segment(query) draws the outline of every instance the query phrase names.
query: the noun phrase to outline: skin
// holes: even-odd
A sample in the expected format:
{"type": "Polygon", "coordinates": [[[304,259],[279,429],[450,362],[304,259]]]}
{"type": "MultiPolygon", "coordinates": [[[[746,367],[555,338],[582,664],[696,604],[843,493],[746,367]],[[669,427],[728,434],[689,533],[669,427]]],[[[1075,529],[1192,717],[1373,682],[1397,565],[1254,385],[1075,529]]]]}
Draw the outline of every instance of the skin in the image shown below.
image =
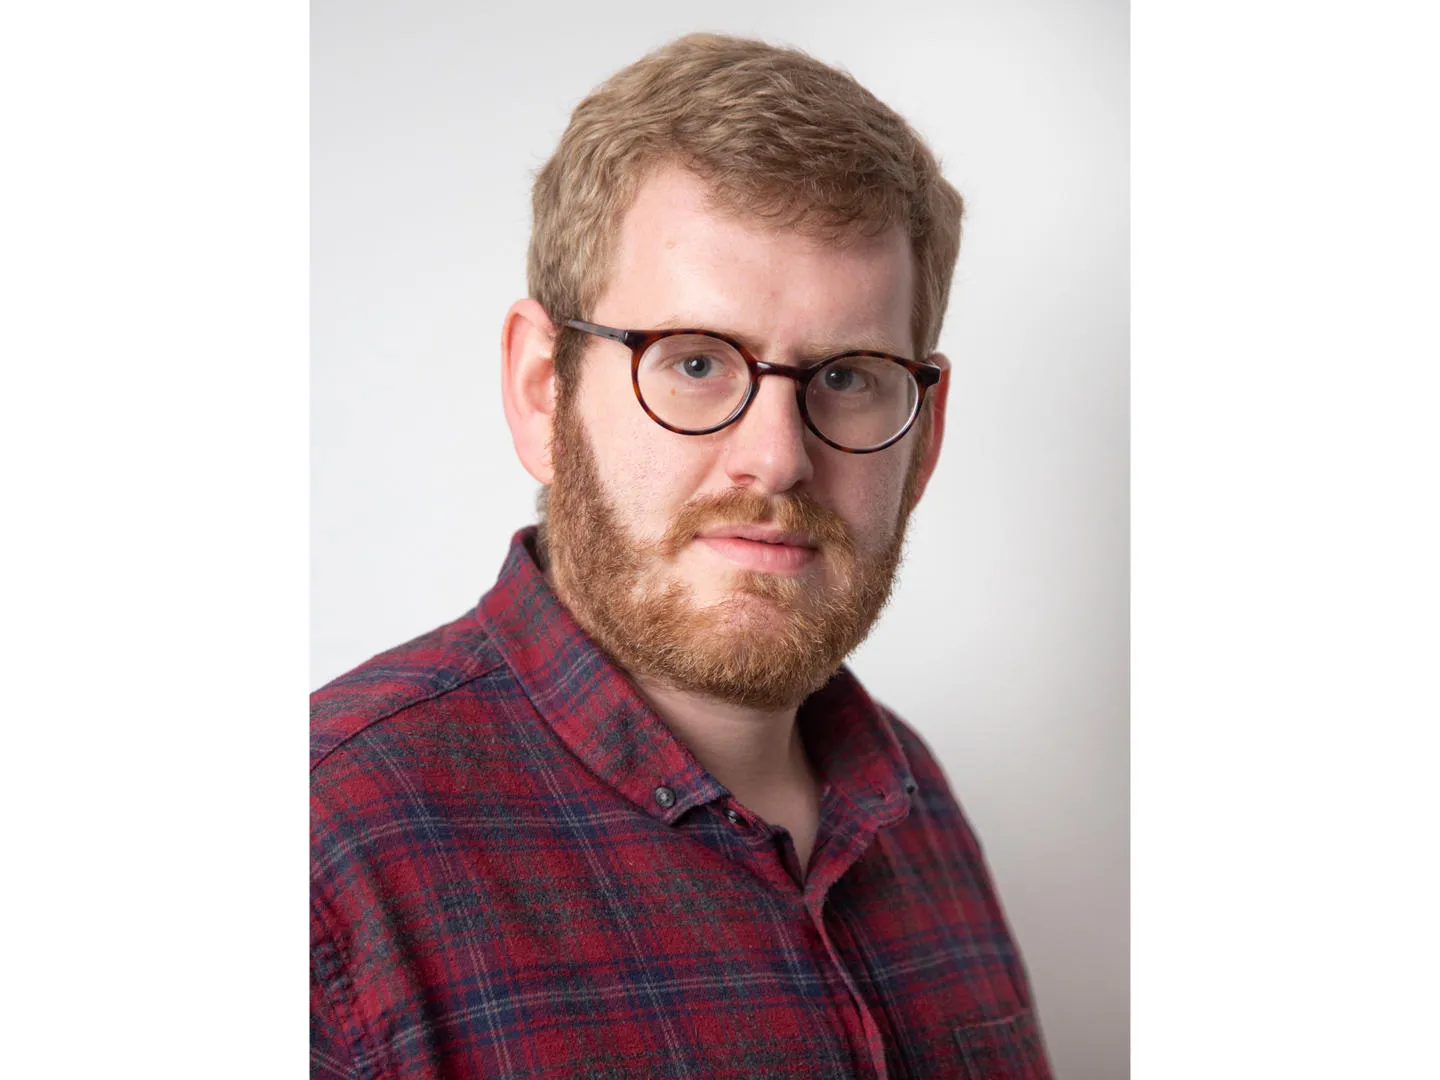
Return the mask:
{"type": "MultiPolygon", "coordinates": [[[[909,240],[900,228],[840,247],[790,231],[768,229],[709,208],[704,183],[683,168],[665,166],[649,176],[622,222],[607,288],[593,311],[581,314],[597,323],[627,329],[696,327],[725,331],[744,341],[760,359],[800,366],[841,350],[866,348],[913,357],[910,323],[914,272],[909,240]]],[[[927,445],[917,438],[918,427],[888,450],[858,456],[825,445],[803,425],[791,380],[762,378],[756,398],[742,420],[710,436],[683,436],[664,430],[648,418],[633,397],[628,348],[596,339],[586,351],[576,403],[608,498],[627,531],[636,538],[658,542],[674,514],[688,499],[740,487],[765,495],[805,491],[844,520],[858,551],[878,551],[892,538],[902,515],[902,497],[912,454],[922,454],[916,497],[933,474],[943,438],[947,379],[929,391],[933,420],[927,445]]],[[[794,722],[798,703],[781,709],[753,709],[692,694],[631,673],[641,693],[708,771],[757,815],[790,831],[802,869],[809,861],[818,821],[819,789],[794,722]]],[[[517,456],[536,481],[548,485],[554,476],[549,451],[557,395],[551,353],[556,328],[538,302],[522,299],[509,310],[502,335],[502,393],[517,456]]],[[[747,556],[729,545],[694,541],[653,572],[656,587],[677,579],[688,585],[698,606],[733,596],[730,583],[747,556]]],[[[819,589],[834,583],[832,567],[821,557],[784,571],[819,589]]],[[[755,598],[746,605],[744,618],[764,619],[766,600],[755,598]]],[[[942,354],[926,358],[948,368],[942,354]]]]}

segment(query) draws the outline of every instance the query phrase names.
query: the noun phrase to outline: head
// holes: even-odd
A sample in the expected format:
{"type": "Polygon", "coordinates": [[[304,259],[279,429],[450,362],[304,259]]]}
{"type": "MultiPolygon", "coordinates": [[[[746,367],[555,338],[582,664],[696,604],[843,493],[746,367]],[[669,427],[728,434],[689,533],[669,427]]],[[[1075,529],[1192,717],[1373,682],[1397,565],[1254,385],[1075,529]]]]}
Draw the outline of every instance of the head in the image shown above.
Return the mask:
{"type": "Polygon", "coordinates": [[[548,490],[542,498],[542,553],[557,593],[591,635],[634,675],[724,700],[774,708],[793,705],[823,682],[865,635],[886,600],[899,561],[906,522],[935,466],[943,433],[945,381],[929,390],[915,425],[899,443],[872,454],[847,454],[826,444],[805,427],[791,379],[765,376],[742,419],[710,435],[681,435],[655,424],[634,397],[629,348],[562,327],[569,317],[631,330],[697,327],[728,333],[763,361],[802,367],[838,351],[869,349],[949,366],[935,350],[958,246],[961,202],[918,135],[848,76],[797,52],[732,38],[698,34],[675,42],[616,74],[577,108],[554,156],[537,177],[529,267],[531,298],[512,306],[503,334],[505,409],[522,463],[548,490]]]}

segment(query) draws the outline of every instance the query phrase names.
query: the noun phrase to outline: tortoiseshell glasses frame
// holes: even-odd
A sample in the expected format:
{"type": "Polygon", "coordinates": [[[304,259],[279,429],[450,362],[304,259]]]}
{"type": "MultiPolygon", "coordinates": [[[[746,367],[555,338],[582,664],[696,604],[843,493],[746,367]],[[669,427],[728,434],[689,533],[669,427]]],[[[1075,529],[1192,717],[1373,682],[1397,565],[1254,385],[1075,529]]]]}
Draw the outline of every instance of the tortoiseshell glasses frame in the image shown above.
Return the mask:
{"type": "Polygon", "coordinates": [[[758,360],[742,343],[727,335],[713,330],[686,328],[645,331],[617,329],[577,319],[565,319],[563,326],[625,345],[632,351],[632,385],[637,401],[650,419],[663,428],[681,435],[706,435],[719,431],[736,422],[743,416],[756,396],[760,378],[771,374],[795,380],[797,402],[801,416],[808,429],[826,444],[839,451],[854,454],[874,453],[892,446],[907,434],[920,414],[927,390],[941,381],[944,371],[938,365],[868,350],[852,350],[825,357],[810,365],[799,367],[758,360]],[[685,335],[716,339],[733,349],[743,359],[749,370],[749,385],[743,397],[725,419],[708,427],[692,429],[677,426],[661,418],[645,400],[640,381],[642,358],[651,347],[663,339],[685,335]],[[837,442],[820,429],[812,418],[807,403],[807,388],[815,377],[838,362],[859,357],[891,362],[903,368],[915,382],[916,392],[913,406],[900,430],[876,445],[858,448],[837,442]]]}

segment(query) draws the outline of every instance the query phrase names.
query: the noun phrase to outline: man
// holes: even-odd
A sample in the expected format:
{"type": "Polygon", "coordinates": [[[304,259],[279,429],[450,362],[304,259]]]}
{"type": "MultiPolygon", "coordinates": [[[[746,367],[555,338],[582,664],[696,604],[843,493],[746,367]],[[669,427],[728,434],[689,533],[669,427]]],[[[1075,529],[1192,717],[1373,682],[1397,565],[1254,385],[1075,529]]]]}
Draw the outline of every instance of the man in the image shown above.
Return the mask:
{"type": "Polygon", "coordinates": [[[512,306],[501,334],[505,412],[522,465],[543,485],[540,528],[520,531],[495,587],[463,618],[368,662],[315,694],[313,739],[312,1066],[316,1077],[1049,1077],[1026,978],[971,832],[928,750],[904,723],[871,700],[842,662],[867,633],[891,590],[907,520],[934,470],[944,431],[947,360],[935,351],[959,241],[961,201],[914,132],[850,78],[794,51],[700,34],[680,40],[620,72],[582,103],[535,186],[529,298],[512,306]]]}

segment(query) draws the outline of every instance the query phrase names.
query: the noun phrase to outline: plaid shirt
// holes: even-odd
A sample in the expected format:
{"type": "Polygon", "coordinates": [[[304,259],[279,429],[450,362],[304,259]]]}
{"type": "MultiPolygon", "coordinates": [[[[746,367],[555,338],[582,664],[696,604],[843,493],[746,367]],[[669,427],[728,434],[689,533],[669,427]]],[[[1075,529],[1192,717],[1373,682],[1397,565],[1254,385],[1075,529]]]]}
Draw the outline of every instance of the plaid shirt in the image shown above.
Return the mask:
{"type": "Polygon", "coordinates": [[[530,529],[518,534],[498,582],[471,614],[364,664],[314,694],[312,741],[312,1077],[571,1078],[1050,1078],[1027,980],[973,836],[938,766],[917,735],[870,698],[845,668],[801,706],[797,722],[823,785],[819,830],[807,875],[801,873],[789,835],[757,818],[700,766],[559,604],[536,565],[530,529]]]}

